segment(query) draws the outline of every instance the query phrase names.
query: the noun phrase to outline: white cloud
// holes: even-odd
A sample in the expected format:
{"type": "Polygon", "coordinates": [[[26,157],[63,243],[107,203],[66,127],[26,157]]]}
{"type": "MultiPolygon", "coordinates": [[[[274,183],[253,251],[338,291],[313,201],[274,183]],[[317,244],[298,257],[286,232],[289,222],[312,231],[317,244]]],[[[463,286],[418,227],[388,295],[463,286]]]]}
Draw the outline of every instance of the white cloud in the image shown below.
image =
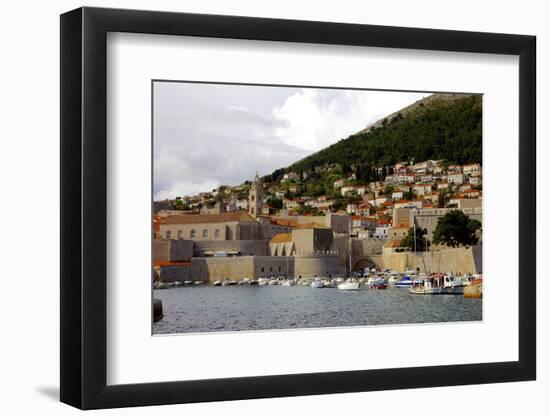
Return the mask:
{"type": "Polygon", "coordinates": [[[361,130],[374,121],[422,98],[427,94],[352,90],[302,89],[286,99],[282,105],[274,109],[273,116],[280,121],[282,126],[276,129],[276,135],[284,142],[313,152],[330,145],[340,139],[344,138],[361,130]]]}
{"type": "Polygon", "coordinates": [[[421,94],[321,89],[300,89],[294,88],[187,83],[155,82],[154,104],[154,200],[194,194],[214,189],[222,184],[235,185],[253,177],[256,171],[263,175],[290,164],[312,153],[364,128],[373,121],[421,98],[421,94]]]}

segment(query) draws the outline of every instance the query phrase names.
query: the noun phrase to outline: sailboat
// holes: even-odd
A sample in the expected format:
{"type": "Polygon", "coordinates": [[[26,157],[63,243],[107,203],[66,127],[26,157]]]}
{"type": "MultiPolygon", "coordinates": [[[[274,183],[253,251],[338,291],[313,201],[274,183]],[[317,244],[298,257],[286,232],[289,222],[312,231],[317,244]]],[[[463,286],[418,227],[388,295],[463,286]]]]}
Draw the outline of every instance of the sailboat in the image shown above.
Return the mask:
{"type": "Polygon", "coordinates": [[[359,288],[359,283],[356,279],[355,282],[352,278],[351,251],[351,238],[350,240],[349,261],[349,276],[347,280],[339,284],[338,284],[337,288],[340,290],[347,290],[345,291],[354,290],[358,290],[359,288]]]}

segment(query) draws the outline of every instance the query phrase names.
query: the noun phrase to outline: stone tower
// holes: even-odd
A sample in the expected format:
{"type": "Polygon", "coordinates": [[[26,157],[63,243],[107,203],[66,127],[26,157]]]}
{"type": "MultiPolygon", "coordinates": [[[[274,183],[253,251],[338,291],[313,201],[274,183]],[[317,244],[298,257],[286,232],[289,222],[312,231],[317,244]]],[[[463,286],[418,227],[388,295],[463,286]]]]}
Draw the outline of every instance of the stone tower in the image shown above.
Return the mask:
{"type": "Polygon", "coordinates": [[[257,172],[253,180],[251,186],[249,193],[248,211],[251,216],[257,217],[262,214],[262,198],[263,200],[262,183],[257,172]]]}

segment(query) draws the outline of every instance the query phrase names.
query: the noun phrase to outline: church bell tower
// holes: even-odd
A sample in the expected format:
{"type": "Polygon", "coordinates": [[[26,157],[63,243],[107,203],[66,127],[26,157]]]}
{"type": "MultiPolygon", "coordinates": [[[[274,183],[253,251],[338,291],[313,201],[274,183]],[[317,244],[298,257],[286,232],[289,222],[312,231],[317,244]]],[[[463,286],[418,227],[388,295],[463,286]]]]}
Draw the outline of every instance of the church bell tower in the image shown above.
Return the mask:
{"type": "Polygon", "coordinates": [[[249,198],[248,211],[251,216],[256,217],[262,214],[262,198],[263,200],[262,184],[258,174],[257,172],[253,180],[251,186],[249,193],[249,198]]]}

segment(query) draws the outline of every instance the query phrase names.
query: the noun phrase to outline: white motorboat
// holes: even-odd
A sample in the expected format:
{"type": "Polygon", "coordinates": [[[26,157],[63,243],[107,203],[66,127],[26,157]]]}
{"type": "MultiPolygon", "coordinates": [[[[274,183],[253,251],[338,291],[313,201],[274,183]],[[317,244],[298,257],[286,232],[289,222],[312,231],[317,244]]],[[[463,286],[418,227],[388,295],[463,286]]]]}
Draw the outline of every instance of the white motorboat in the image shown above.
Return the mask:
{"type": "Polygon", "coordinates": [[[279,283],[280,282],[276,279],[272,279],[268,281],[268,285],[278,285],[279,283]]]}
{"type": "Polygon", "coordinates": [[[285,287],[291,287],[295,285],[295,284],[294,280],[285,280],[281,285],[285,287]]]}
{"type": "Polygon", "coordinates": [[[251,281],[250,278],[244,277],[246,278],[243,278],[240,282],[239,280],[238,285],[250,285],[251,281]]]}
{"type": "Polygon", "coordinates": [[[320,278],[316,278],[310,283],[311,288],[323,288],[324,286],[323,282],[320,278]]]}
{"type": "Polygon", "coordinates": [[[191,280],[186,280],[182,283],[185,285],[192,285],[193,283],[193,281],[191,280]]]}
{"type": "Polygon", "coordinates": [[[372,277],[367,280],[367,284],[369,287],[372,286],[379,284],[384,284],[385,282],[384,278],[375,276],[376,277],[372,277]]]}
{"type": "Polygon", "coordinates": [[[202,285],[203,283],[203,281],[196,281],[195,280],[194,285],[202,285]]]}
{"type": "Polygon", "coordinates": [[[265,278],[259,278],[258,281],[258,285],[261,286],[268,285],[269,279],[265,278]]]}
{"type": "Polygon", "coordinates": [[[215,286],[222,286],[222,281],[218,280],[217,280],[215,281],[214,281],[212,285],[215,286]]]}
{"type": "Polygon", "coordinates": [[[358,290],[359,288],[359,282],[347,281],[339,284],[338,284],[337,288],[340,290],[358,290]]]}

